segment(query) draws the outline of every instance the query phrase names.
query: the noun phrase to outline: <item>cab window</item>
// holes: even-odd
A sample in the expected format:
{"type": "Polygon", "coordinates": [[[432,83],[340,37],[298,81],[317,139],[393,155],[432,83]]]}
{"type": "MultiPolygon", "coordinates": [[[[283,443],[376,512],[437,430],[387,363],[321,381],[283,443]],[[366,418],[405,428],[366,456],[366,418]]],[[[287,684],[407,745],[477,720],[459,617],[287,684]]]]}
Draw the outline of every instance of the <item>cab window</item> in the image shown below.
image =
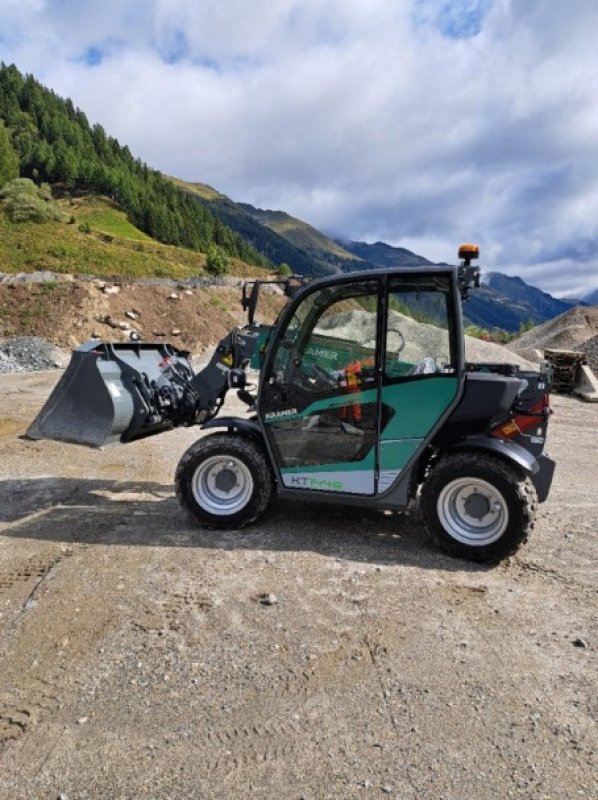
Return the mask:
{"type": "Polygon", "coordinates": [[[450,280],[448,276],[431,276],[397,276],[390,279],[385,341],[384,373],[388,378],[395,378],[456,373],[456,361],[452,334],[451,295],[450,280]]]}

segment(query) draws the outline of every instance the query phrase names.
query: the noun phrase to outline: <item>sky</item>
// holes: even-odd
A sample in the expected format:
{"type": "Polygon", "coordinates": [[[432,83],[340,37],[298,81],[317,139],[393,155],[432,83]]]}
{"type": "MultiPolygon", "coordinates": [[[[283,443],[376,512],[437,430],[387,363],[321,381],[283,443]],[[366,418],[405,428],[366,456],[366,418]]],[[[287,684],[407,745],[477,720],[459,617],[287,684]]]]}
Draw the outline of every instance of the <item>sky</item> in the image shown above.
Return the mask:
{"type": "Polygon", "coordinates": [[[207,183],[233,199],[263,208],[283,210],[337,237],[406,247],[433,260],[455,263],[458,244],[471,240],[481,246],[481,268],[519,276],[555,296],[578,296],[598,286],[598,0],[223,0],[0,0],[0,58],[67,98],[152,167],[186,180],[207,183]]]}

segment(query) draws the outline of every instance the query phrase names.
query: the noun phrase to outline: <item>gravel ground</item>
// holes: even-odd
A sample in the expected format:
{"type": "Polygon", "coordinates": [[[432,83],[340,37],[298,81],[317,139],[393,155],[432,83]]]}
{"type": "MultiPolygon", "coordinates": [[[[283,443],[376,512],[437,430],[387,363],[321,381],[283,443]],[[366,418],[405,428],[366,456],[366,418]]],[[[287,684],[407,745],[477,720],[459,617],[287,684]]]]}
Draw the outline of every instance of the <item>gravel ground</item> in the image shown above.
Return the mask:
{"type": "Polygon", "coordinates": [[[201,531],[187,523],[173,496],[172,477],[177,461],[198,432],[181,430],[119,448],[96,451],[50,442],[28,442],[19,438],[58,377],[56,371],[0,376],[0,797],[12,800],[67,798],[71,800],[187,800],[245,798],[308,800],[392,797],[402,800],[461,800],[597,798],[596,564],[598,408],[566,397],[555,397],[548,447],[559,464],[550,500],[541,507],[536,532],[517,556],[493,569],[450,559],[427,544],[417,514],[388,515],[276,501],[260,523],[243,532],[201,531]]]}

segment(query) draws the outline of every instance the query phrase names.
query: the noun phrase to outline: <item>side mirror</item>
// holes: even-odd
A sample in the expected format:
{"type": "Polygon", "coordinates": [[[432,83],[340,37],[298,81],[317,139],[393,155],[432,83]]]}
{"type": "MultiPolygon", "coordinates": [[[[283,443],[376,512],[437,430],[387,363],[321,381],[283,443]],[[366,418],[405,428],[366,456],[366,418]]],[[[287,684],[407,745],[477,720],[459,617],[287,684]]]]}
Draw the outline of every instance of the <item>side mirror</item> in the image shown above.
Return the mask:
{"type": "Polygon", "coordinates": [[[257,280],[253,285],[250,296],[249,300],[248,309],[248,323],[253,325],[259,294],[260,288],[260,284],[257,280]]]}
{"type": "Polygon", "coordinates": [[[248,312],[248,323],[253,325],[258,299],[259,297],[260,285],[259,281],[256,281],[251,284],[251,291],[248,297],[247,290],[248,283],[243,285],[241,302],[242,308],[248,312]]]}

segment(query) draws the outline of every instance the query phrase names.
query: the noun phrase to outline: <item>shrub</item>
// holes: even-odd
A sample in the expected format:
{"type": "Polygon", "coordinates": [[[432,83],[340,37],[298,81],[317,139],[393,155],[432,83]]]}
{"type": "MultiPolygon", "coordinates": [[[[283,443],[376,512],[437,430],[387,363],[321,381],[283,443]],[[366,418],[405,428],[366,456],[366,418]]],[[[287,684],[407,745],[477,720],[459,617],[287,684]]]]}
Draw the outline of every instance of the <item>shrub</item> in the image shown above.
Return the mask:
{"type": "Polygon", "coordinates": [[[471,324],[464,327],[464,334],[473,337],[487,340],[491,338],[489,332],[481,327],[476,325],[471,324]]]}
{"type": "Polygon", "coordinates": [[[36,222],[58,221],[62,219],[62,213],[57,204],[53,201],[50,189],[45,183],[40,187],[36,186],[29,178],[18,178],[9,182],[0,193],[0,197],[10,220],[15,223],[31,221],[36,222]]]}
{"type": "Polygon", "coordinates": [[[220,248],[212,244],[208,250],[206,264],[206,271],[211,274],[218,276],[226,274],[229,272],[229,261],[224,251],[220,248]]]}
{"type": "Polygon", "coordinates": [[[48,250],[48,254],[57,258],[65,258],[68,254],[67,248],[62,245],[52,245],[48,250]]]}

